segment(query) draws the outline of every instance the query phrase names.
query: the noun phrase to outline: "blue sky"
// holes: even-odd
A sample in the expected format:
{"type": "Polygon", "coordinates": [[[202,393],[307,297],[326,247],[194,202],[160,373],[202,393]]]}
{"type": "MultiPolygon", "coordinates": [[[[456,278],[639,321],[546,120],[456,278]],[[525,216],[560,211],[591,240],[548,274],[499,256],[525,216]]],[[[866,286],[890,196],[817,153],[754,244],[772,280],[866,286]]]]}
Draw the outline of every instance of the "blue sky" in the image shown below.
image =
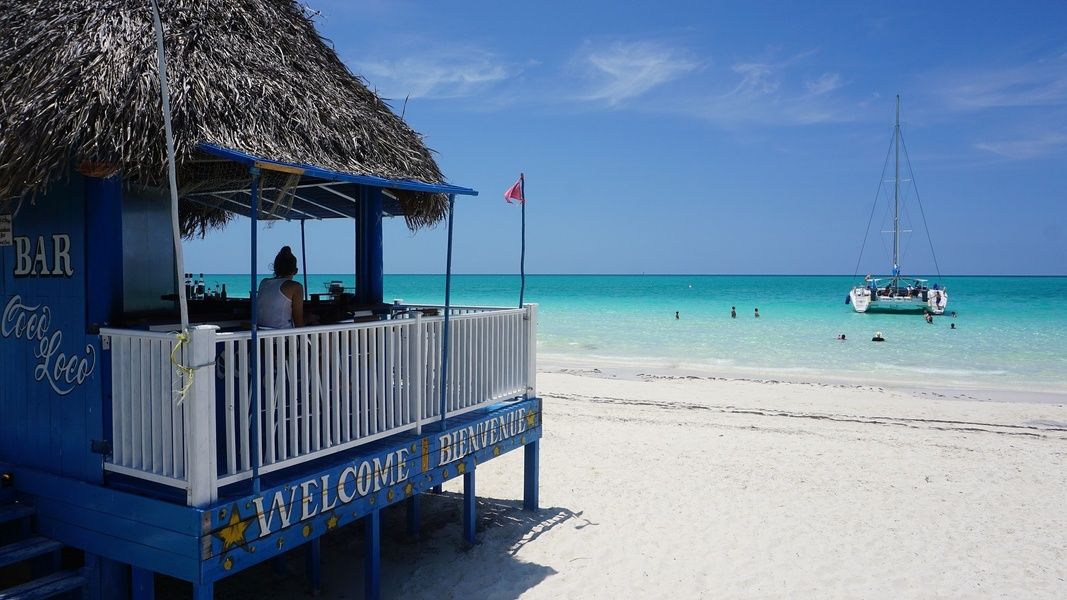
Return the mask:
{"type": "MultiPolygon", "coordinates": [[[[947,274],[1067,274],[1067,5],[1062,2],[988,3],[817,3],[817,8],[774,2],[351,2],[310,0],[320,31],[343,59],[424,135],[450,182],[476,188],[481,196],[457,199],[455,270],[466,273],[514,273],[519,265],[519,209],[501,198],[521,170],[527,174],[527,272],[541,273],[853,273],[890,140],[895,94],[902,94],[904,133],[941,271],[947,274]]],[[[411,234],[397,218],[386,222],[386,273],[440,273],[444,270],[445,227],[411,234]]],[[[188,245],[186,261],[190,271],[241,272],[247,271],[247,220],[188,245]]],[[[351,272],[352,223],[308,223],[310,272],[351,272]]],[[[935,270],[913,194],[905,206],[913,234],[903,242],[905,271],[926,274],[935,270]]],[[[876,212],[860,271],[886,271],[889,265],[884,203],[876,212]]],[[[297,226],[278,223],[261,236],[262,271],[281,243],[300,244],[297,226]]]]}

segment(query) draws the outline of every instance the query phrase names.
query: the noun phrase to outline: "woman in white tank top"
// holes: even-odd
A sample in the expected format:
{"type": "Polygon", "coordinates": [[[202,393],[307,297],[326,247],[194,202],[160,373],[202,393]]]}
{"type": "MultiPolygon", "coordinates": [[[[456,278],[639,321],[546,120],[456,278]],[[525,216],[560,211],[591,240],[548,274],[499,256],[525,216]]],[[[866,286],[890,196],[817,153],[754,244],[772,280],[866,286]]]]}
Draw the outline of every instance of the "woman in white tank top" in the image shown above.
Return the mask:
{"type": "Polygon", "coordinates": [[[272,265],[275,277],[261,281],[257,295],[257,326],[273,328],[285,328],[302,327],[305,323],[303,311],[304,290],[301,284],[291,279],[297,272],[297,261],[289,246],[284,246],[277,255],[272,265]]]}

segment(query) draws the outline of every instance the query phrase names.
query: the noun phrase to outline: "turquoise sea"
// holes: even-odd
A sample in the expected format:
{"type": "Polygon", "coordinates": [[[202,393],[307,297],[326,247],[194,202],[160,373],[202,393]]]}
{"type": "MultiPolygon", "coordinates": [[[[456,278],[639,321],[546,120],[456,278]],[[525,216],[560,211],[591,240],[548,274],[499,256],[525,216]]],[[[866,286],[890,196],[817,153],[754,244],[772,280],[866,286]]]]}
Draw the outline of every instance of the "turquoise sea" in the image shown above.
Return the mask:
{"type": "MultiPolygon", "coordinates": [[[[855,278],[842,276],[596,275],[528,275],[525,301],[540,304],[539,353],[589,359],[605,358],[702,369],[719,374],[762,372],[782,377],[815,378],[827,376],[859,381],[921,383],[1067,392],[1067,277],[944,277],[940,283],[950,291],[950,308],[958,317],[942,316],[929,325],[918,315],[856,314],[843,301],[855,278]],[[882,331],[887,341],[879,345],[869,341],[874,331],[882,331]],[[730,306],[737,306],[737,319],[730,319],[730,306]],[[843,332],[849,340],[843,343],[834,338],[843,332]],[[762,318],[752,316],[757,306],[762,318]]],[[[520,279],[515,275],[458,275],[453,278],[453,305],[517,306],[520,279]]],[[[399,298],[411,303],[443,303],[444,277],[435,275],[386,275],[385,300],[399,298]]],[[[248,278],[240,275],[206,275],[209,288],[225,282],[230,296],[248,295],[248,278]]],[[[336,279],[352,285],[352,275],[309,275],[310,292],[324,291],[324,282],[336,279]]]]}

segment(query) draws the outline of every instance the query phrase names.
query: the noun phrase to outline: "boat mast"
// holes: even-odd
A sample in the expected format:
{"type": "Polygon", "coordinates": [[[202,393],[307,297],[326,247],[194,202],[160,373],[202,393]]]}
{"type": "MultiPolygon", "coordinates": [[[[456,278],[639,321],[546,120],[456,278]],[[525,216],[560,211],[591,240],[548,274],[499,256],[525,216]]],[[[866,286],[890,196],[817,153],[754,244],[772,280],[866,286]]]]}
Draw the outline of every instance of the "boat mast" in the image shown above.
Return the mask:
{"type": "Polygon", "coordinates": [[[899,261],[898,257],[899,247],[900,228],[899,221],[899,154],[900,122],[899,118],[900,108],[900,95],[896,95],[896,116],[894,134],[895,167],[894,188],[894,226],[893,249],[893,278],[894,288],[896,288],[899,276],[899,261]]]}

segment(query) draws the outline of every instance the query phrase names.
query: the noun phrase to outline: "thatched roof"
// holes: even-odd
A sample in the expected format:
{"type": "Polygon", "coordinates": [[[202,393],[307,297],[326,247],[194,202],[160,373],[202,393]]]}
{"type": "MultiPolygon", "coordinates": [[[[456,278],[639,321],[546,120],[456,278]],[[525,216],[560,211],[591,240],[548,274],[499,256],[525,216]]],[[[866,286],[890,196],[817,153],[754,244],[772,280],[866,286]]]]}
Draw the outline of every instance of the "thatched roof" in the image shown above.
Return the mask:
{"type": "MultiPolygon", "coordinates": [[[[159,0],[164,32],[181,195],[193,189],[231,185],[248,175],[197,150],[197,143],[206,142],[277,161],[312,164],[340,172],[441,184],[443,176],[423,141],[361,79],[349,72],[300,6],[292,0],[159,0]]],[[[151,7],[149,0],[0,0],[0,199],[43,192],[49,182],[74,168],[100,173],[120,169],[129,182],[165,187],[166,155],[151,7]]],[[[412,229],[437,222],[444,214],[447,199],[441,194],[400,191],[396,194],[412,229]]],[[[185,234],[225,222],[225,212],[182,201],[182,218],[185,234]]]]}

